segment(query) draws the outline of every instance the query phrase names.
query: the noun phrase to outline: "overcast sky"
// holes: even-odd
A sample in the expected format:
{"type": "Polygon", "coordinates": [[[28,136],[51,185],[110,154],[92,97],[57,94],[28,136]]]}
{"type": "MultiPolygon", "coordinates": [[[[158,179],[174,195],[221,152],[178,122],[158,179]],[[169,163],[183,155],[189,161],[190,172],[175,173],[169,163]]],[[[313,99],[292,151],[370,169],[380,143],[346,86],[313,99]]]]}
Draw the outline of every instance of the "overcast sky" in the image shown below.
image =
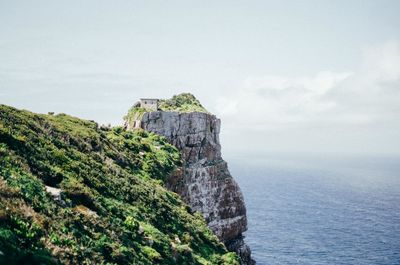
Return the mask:
{"type": "Polygon", "coordinates": [[[400,154],[400,1],[369,0],[351,1],[170,1],[0,1],[0,103],[44,113],[49,111],[63,112],[102,123],[120,124],[128,108],[140,97],[166,98],[181,92],[190,92],[200,99],[203,105],[222,119],[222,141],[224,154],[258,152],[321,153],[400,154]]]}

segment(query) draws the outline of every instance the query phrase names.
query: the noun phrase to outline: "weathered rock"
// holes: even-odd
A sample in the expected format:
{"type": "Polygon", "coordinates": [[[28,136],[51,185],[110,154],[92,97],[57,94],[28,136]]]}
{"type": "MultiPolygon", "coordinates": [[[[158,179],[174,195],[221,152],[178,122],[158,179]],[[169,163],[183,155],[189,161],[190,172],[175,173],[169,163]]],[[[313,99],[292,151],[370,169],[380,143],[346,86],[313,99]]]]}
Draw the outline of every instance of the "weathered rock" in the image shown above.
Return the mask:
{"type": "MultiPolygon", "coordinates": [[[[227,248],[239,254],[243,264],[254,264],[249,247],[244,243],[242,233],[247,230],[246,210],[242,193],[239,187],[230,174],[226,163],[221,156],[221,148],[219,140],[220,126],[220,120],[213,115],[199,112],[184,113],[156,111],[144,113],[139,125],[144,129],[164,136],[181,151],[184,164],[182,170],[179,170],[167,180],[167,187],[181,195],[191,208],[202,213],[212,231],[226,244],[227,248]]],[[[134,126],[127,125],[128,129],[132,129],[134,126]]]]}
{"type": "Polygon", "coordinates": [[[226,246],[229,251],[235,251],[241,258],[241,263],[244,264],[251,265],[255,265],[256,263],[255,261],[251,259],[251,251],[248,245],[245,244],[243,237],[238,237],[225,243],[226,246]]]}
{"type": "Polygon", "coordinates": [[[58,202],[60,205],[65,206],[65,201],[62,199],[61,194],[61,189],[53,187],[47,186],[45,186],[46,192],[48,192],[56,202],[58,202]]]}

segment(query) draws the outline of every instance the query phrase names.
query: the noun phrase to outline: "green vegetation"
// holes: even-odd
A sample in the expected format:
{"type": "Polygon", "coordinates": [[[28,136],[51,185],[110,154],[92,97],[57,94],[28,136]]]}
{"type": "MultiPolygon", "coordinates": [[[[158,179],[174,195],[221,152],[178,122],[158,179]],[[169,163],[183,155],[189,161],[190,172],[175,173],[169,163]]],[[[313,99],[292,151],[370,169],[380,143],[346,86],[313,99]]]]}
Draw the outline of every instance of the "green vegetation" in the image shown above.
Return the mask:
{"type": "Polygon", "coordinates": [[[203,112],[208,113],[208,112],[201,104],[192,94],[188,93],[180,93],[182,94],[175,95],[170,99],[160,100],[159,105],[160,110],[167,111],[188,112],[203,112]]]}
{"type": "Polygon", "coordinates": [[[146,109],[139,106],[133,105],[128,111],[127,116],[126,114],[123,118],[127,125],[128,124],[132,124],[136,121],[141,119],[143,115],[147,110],[146,109]]]}
{"type": "MultiPolygon", "coordinates": [[[[178,95],[174,95],[171,99],[163,99],[159,100],[159,110],[166,111],[170,111],[186,113],[191,112],[200,112],[209,113],[193,95],[189,93],[182,93],[178,95]]],[[[141,119],[143,115],[147,110],[141,107],[137,104],[136,104],[130,108],[128,112],[124,117],[126,124],[132,125],[136,121],[141,119]]]]}
{"type": "Polygon", "coordinates": [[[207,227],[200,213],[192,214],[177,194],[167,191],[162,185],[164,180],[180,163],[179,152],[162,137],[140,130],[129,132],[120,127],[110,129],[98,127],[96,123],[75,118],[64,114],[52,115],[40,115],[6,106],[0,104],[0,264],[238,264],[237,255],[228,252],[207,227]],[[46,186],[61,189],[60,198],[55,198],[46,191],[46,186]]]}

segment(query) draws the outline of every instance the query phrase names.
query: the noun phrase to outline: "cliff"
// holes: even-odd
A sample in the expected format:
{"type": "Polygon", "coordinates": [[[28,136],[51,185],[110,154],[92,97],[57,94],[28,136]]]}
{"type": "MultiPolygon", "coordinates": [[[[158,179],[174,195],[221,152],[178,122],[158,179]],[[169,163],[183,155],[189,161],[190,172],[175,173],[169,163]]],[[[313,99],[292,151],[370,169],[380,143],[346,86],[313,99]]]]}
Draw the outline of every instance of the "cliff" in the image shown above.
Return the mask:
{"type": "Polygon", "coordinates": [[[175,172],[181,160],[179,151],[167,142],[164,137],[143,130],[127,131],[120,127],[110,128],[98,126],[95,122],[83,120],[63,114],[53,115],[38,114],[0,105],[0,264],[169,264],[238,265],[237,255],[227,250],[209,229],[201,215],[192,213],[187,204],[176,194],[164,188],[166,177],[175,172]]]}
{"type": "Polygon", "coordinates": [[[161,103],[160,108],[164,108],[163,103],[168,102],[166,111],[141,111],[141,115],[133,114],[140,118],[140,122],[131,123],[128,119],[126,125],[128,129],[132,129],[138,125],[145,130],[166,137],[168,141],[181,151],[183,166],[166,180],[166,186],[171,190],[180,194],[193,211],[201,212],[210,228],[226,246],[230,250],[239,254],[242,264],[254,264],[249,247],[243,242],[243,234],[247,229],[246,209],[240,188],[230,174],[226,163],[221,156],[221,148],[219,140],[220,126],[220,120],[215,116],[207,112],[195,98],[189,94],[182,94],[161,103]]]}

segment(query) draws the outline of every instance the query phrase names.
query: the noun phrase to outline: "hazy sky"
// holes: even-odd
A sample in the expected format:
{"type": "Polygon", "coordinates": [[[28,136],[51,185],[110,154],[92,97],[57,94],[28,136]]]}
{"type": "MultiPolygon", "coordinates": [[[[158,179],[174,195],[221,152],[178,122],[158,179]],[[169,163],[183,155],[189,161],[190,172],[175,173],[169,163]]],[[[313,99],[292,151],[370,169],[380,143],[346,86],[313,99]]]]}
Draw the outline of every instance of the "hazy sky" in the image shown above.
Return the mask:
{"type": "Polygon", "coordinates": [[[224,153],[230,155],[236,152],[271,152],[396,153],[400,155],[400,1],[322,1],[89,1],[0,1],[0,103],[39,112],[63,112],[104,123],[120,124],[128,108],[140,97],[154,97],[165,98],[180,92],[191,92],[199,98],[205,107],[222,119],[222,139],[224,153]]]}

